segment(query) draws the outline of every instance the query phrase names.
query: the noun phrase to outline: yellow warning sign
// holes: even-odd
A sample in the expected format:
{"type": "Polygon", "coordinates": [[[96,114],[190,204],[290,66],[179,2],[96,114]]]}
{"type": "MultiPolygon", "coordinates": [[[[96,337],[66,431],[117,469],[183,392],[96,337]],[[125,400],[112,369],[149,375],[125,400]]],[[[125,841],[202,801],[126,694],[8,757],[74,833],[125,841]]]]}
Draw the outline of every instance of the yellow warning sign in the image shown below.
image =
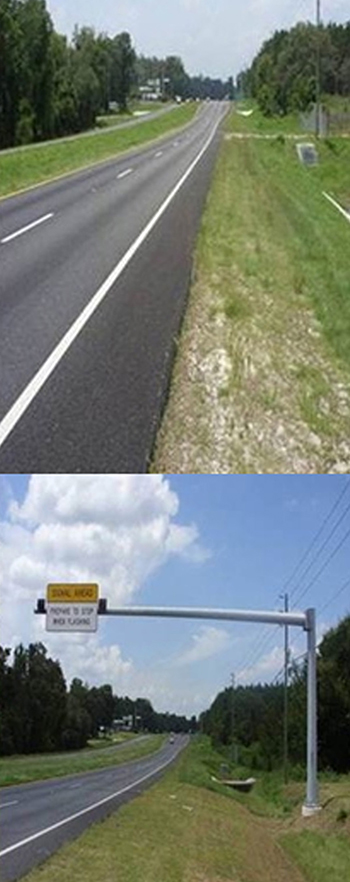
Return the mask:
{"type": "Polygon", "coordinates": [[[97,584],[82,584],[76,583],[66,584],[57,583],[47,585],[47,601],[50,603],[65,603],[69,602],[84,603],[98,603],[98,598],[99,588],[97,584]]]}

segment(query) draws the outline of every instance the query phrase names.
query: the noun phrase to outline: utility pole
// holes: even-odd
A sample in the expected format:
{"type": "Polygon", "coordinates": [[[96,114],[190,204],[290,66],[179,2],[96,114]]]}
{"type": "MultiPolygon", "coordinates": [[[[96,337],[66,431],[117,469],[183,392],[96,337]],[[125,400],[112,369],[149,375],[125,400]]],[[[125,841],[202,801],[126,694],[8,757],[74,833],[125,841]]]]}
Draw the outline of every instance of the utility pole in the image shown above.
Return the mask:
{"type": "Polygon", "coordinates": [[[321,21],[320,0],[316,0],[316,137],[319,138],[320,134],[320,29],[321,21]]]}
{"type": "Polygon", "coordinates": [[[234,742],[234,698],[235,678],[235,674],[231,672],[231,732],[232,752],[232,756],[233,760],[235,759],[234,742]]]}
{"type": "MultiPolygon", "coordinates": [[[[288,783],[288,676],[289,654],[288,629],[287,623],[284,627],[284,715],[283,738],[283,756],[284,778],[284,782],[288,783]]],[[[289,601],[288,594],[284,593],[284,610],[287,614],[289,610],[289,601]]]]}
{"type": "Polygon", "coordinates": [[[232,758],[235,764],[239,763],[238,762],[238,745],[235,740],[235,711],[234,704],[235,698],[234,694],[235,684],[235,674],[231,672],[231,684],[232,688],[231,705],[231,726],[232,754],[232,758]]]}

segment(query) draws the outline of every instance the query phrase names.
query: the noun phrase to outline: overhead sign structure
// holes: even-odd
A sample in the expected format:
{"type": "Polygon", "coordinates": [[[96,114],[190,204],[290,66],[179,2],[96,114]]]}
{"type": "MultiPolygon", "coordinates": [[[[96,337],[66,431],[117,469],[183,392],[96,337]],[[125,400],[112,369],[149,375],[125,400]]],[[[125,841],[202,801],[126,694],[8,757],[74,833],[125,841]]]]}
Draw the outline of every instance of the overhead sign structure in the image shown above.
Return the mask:
{"type": "Polygon", "coordinates": [[[107,599],[102,599],[98,603],[98,585],[66,585],[48,585],[47,592],[47,604],[42,598],[37,601],[36,614],[46,614],[46,630],[77,631],[94,631],[97,627],[97,614],[113,616],[151,616],[210,619],[267,623],[302,627],[307,632],[307,775],[306,798],[302,808],[302,814],[306,817],[314,814],[321,809],[318,796],[317,769],[317,701],[316,678],[316,624],[315,609],[309,608],[304,613],[291,611],[282,612],[254,610],[185,608],[157,607],[122,607],[114,609],[107,609],[107,599]]]}
{"type": "Polygon", "coordinates": [[[46,622],[46,631],[76,631],[93,632],[97,630],[98,590],[98,584],[63,584],[59,583],[47,585],[46,622]]]}

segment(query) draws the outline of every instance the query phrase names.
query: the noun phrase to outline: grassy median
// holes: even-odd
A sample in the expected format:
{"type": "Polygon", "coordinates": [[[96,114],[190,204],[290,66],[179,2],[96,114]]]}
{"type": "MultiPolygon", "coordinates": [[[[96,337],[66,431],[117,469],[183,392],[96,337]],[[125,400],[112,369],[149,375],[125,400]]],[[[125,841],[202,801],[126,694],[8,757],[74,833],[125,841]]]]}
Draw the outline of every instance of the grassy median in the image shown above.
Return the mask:
{"type": "MultiPolygon", "coordinates": [[[[30,882],[62,882],[70,878],[77,882],[94,882],[98,878],[108,882],[242,882],[326,882],[343,882],[347,878],[350,858],[349,821],[336,821],[336,813],[340,808],[325,808],[322,819],[301,820],[300,815],[302,784],[292,796],[283,790],[283,785],[269,787],[266,773],[256,773],[258,793],[235,796],[234,791],[212,781],[212,775],[218,775],[223,757],[213,751],[207,739],[196,738],[171,770],[153,787],[101,823],[92,826],[74,842],[64,847],[45,863],[25,877],[30,882]],[[261,796],[265,792],[274,791],[274,798],[261,796]],[[258,799],[259,817],[253,807],[258,799]],[[288,805],[288,812],[281,811],[283,805],[288,805]]],[[[344,782],[333,782],[333,788],[344,786],[344,782]]]]}
{"type": "Polygon", "coordinates": [[[97,749],[93,748],[79,751],[48,754],[36,754],[25,756],[4,757],[0,759],[0,786],[27,783],[32,781],[101,769],[144,757],[157,751],[162,745],[166,739],[166,735],[151,735],[143,740],[123,744],[122,750],[117,742],[108,749],[97,749]]]}
{"type": "Polygon", "coordinates": [[[156,119],[145,121],[133,127],[120,130],[116,126],[115,130],[99,134],[94,133],[89,136],[78,137],[60,142],[56,140],[43,146],[38,145],[0,154],[0,196],[4,196],[70,172],[116,156],[121,153],[161,137],[191,121],[198,110],[198,104],[191,103],[174,109],[156,119]]]}
{"type": "Polygon", "coordinates": [[[298,135],[296,120],[264,120],[257,111],[250,117],[241,117],[234,112],[225,123],[223,141],[203,218],[194,258],[193,281],[173,375],[170,397],[151,468],[158,472],[301,472],[349,472],[350,464],[350,323],[349,268],[350,224],[322,194],[326,191],[350,209],[350,139],[339,138],[319,142],[320,164],[307,168],[299,162],[292,130],[298,135]]]}

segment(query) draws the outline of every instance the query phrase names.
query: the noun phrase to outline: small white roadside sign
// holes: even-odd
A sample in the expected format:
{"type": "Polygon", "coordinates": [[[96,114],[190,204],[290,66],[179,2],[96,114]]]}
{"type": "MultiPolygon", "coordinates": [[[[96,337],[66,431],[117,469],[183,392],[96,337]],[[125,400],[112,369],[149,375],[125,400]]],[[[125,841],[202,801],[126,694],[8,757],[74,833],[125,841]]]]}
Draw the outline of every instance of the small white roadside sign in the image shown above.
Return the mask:
{"type": "Polygon", "coordinates": [[[79,603],[48,603],[46,609],[46,631],[97,631],[97,604],[79,603]]]}

